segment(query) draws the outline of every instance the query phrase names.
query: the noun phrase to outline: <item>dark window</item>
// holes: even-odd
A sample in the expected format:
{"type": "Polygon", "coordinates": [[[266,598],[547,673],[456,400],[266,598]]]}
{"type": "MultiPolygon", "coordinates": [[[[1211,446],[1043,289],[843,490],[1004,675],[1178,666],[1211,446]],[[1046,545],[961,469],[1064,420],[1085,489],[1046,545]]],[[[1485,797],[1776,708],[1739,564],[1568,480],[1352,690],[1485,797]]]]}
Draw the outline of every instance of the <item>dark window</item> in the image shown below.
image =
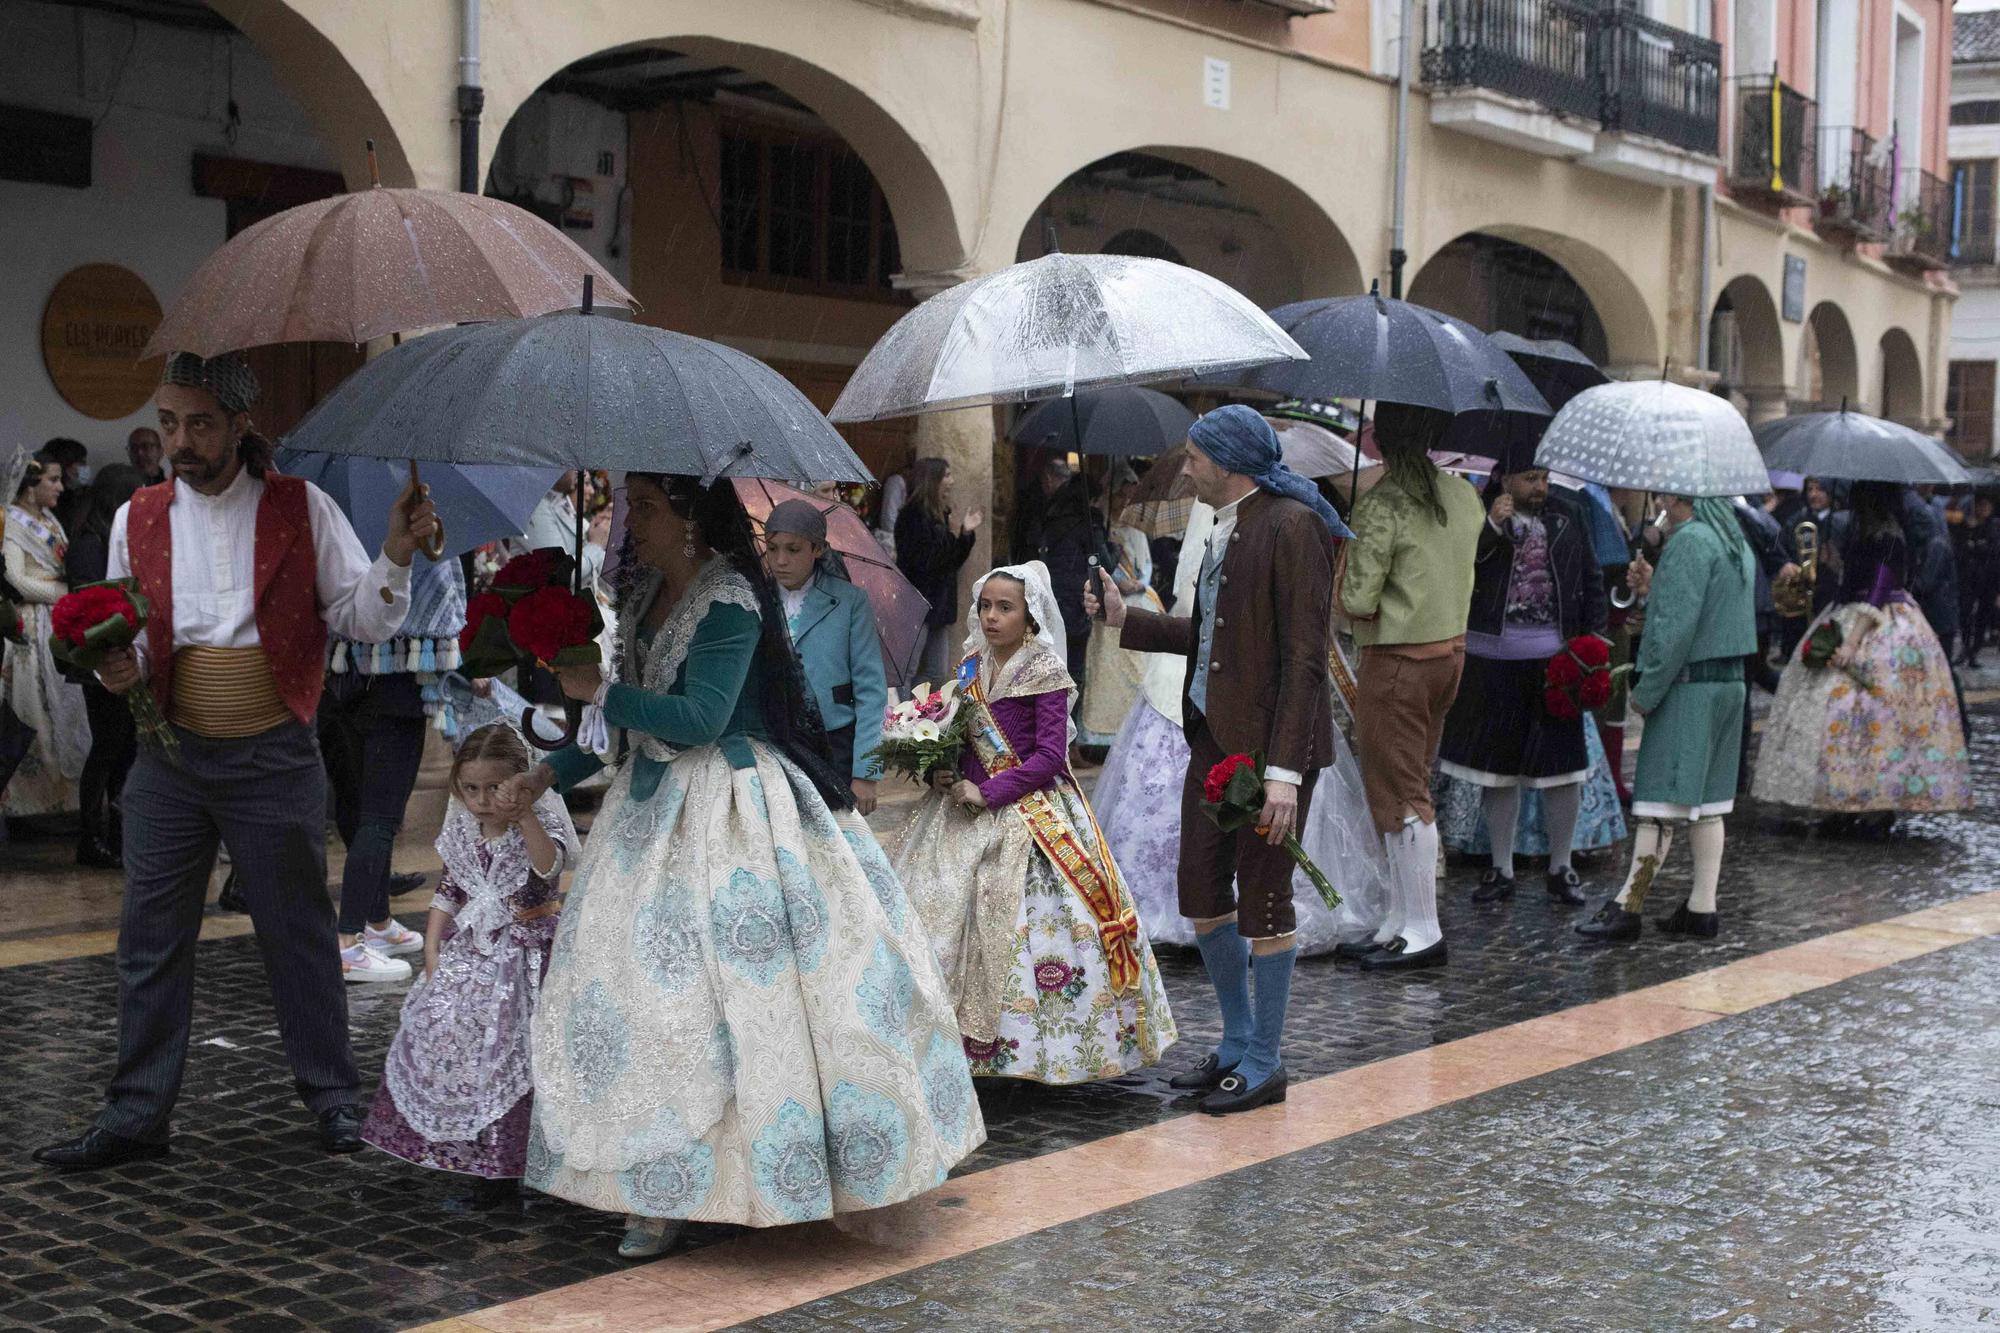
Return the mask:
{"type": "Polygon", "coordinates": [[[839,141],[734,121],[723,128],[721,139],[722,255],[724,271],[739,278],[778,280],[795,290],[802,282],[852,294],[889,289],[900,261],[886,200],[862,159],[839,141]]]}
{"type": "Polygon", "coordinates": [[[2000,124],[2000,100],[1989,99],[1955,103],[1950,109],[1950,124],[1954,126],[2000,124]]]}
{"type": "Polygon", "coordinates": [[[1995,256],[1996,159],[1978,159],[1952,162],[1952,205],[1955,224],[1953,229],[1951,259],[1960,264],[1992,264],[1995,256]]]}
{"type": "Polygon", "coordinates": [[[92,180],[92,125],[89,119],[18,107],[0,106],[0,179],[88,189],[92,180]]]}
{"type": "Polygon", "coordinates": [[[1968,457],[1986,457],[1993,451],[1995,378],[1996,362],[1988,361],[1951,361],[1948,368],[1946,413],[1953,420],[1947,440],[1968,457]]]}

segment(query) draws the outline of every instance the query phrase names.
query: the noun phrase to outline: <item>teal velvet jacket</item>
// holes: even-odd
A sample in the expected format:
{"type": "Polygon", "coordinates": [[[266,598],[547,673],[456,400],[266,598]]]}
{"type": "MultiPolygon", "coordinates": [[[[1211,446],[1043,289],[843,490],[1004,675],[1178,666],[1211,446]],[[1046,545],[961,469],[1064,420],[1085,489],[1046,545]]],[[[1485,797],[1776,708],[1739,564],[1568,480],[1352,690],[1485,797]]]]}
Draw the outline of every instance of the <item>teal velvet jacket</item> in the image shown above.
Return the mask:
{"type": "Polygon", "coordinates": [[[829,733],[853,725],[855,730],[852,778],[873,779],[880,776],[880,762],[866,757],[879,747],[886,702],[886,677],[873,610],[865,592],[847,580],[816,572],[806,589],[804,604],[791,626],[793,641],[829,733]]]}
{"type": "MultiPolygon", "coordinates": [[[[738,606],[717,602],[700,621],[670,690],[661,694],[627,682],[614,683],[606,694],[604,713],[608,726],[645,733],[679,749],[719,743],[726,758],[737,770],[755,766],[749,740],[768,739],[761,703],[761,678],[754,661],[761,630],[760,617],[738,606]]],[[[547,757],[559,789],[565,791],[605,766],[601,757],[573,745],[547,757]]],[[[667,766],[642,752],[632,754],[631,800],[651,799],[667,766]]],[[[637,674],[640,663],[627,661],[624,671],[637,674]]]]}

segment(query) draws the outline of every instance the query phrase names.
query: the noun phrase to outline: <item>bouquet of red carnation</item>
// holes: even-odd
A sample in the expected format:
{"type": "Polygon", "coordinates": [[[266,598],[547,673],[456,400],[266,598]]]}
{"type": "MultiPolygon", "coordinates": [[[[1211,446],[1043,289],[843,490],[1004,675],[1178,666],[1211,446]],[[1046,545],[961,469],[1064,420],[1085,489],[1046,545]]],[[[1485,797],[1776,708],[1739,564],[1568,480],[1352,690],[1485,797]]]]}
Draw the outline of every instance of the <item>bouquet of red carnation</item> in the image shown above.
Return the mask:
{"type": "Polygon", "coordinates": [[[512,559],[497,572],[492,589],[469,600],[460,640],[462,673],[473,678],[496,676],[515,666],[523,657],[554,667],[593,665],[602,660],[596,640],[604,625],[593,596],[570,591],[575,566],[572,557],[558,548],[545,548],[512,559]]]}
{"type": "MultiPolygon", "coordinates": [[[[51,608],[51,653],[59,663],[84,672],[96,672],[114,652],[131,648],[147,623],[152,609],[134,579],[88,583],[61,597],[51,608]]],[[[124,695],[141,737],[172,753],[178,750],[177,741],[160,712],[151,691],[142,682],[124,695]]]]}
{"type": "MultiPolygon", "coordinates": [[[[1833,657],[1844,646],[1845,636],[1839,624],[1830,617],[1814,627],[1802,643],[1800,651],[1800,660],[1807,668],[1817,670],[1831,665],[1833,657]]],[[[1850,662],[1843,669],[1863,690],[1872,688],[1871,678],[1856,663],[1850,662]]]]}
{"type": "Polygon", "coordinates": [[[1609,702],[1614,678],[1609,666],[1609,643],[1594,635],[1581,635],[1569,641],[1561,651],[1550,659],[1546,669],[1544,705],[1550,716],[1566,721],[1580,718],[1584,712],[1602,708],[1609,702]]]}
{"type": "MultiPolygon", "coordinates": [[[[1238,753],[1225,758],[1211,768],[1204,781],[1203,811],[1220,828],[1227,832],[1256,827],[1265,802],[1263,755],[1238,753]]],[[[1312,883],[1329,909],[1337,909],[1342,900],[1321,871],[1306,854],[1295,834],[1287,834],[1282,845],[1312,883]]]]}

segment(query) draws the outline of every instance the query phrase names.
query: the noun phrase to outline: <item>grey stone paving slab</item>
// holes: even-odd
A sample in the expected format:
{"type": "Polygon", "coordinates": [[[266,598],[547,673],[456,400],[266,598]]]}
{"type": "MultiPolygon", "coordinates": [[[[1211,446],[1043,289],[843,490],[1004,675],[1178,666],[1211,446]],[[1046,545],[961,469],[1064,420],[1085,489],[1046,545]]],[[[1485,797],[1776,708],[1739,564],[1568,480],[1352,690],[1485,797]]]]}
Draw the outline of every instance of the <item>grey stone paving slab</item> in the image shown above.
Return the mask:
{"type": "Polygon", "coordinates": [[[739,1327],[773,1333],[882,1328],[885,1308],[906,1328],[1133,1331],[1154,1328],[1439,1330],[1967,1330],[2000,1321],[2000,942],[1989,937],[1600,1059],[931,1266],[739,1327]]]}
{"type": "MultiPolygon", "coordinates": [[[[613,1271],[616,1221],[533,1195],[525,1207],[461,1216],[443,1210],[461,1183],[371,1152],[340,1160],[320,1154],[290,1088],[254,939],[246,937],[201,944],[193,1042],[171,1159],[101,1174],[61,1177],[27,1160],[31,1147],[72,1132],[98,1106],[115,1051],[115,965],[108,955],[0,969],[0,1122],[9,1126],[11,1150],[0,1156],[0,1327],[127,1330],[329,1328],[349,1333],[406,1328],[613,1271]]],[[[1440,896],[1453,956],[1448,968],[1409,976],[1367,976],[1319,959],[1300,966],[1285,1056],[1297,1077],[1315,1077],[1631,990],[1832,931],[2000,886],[2000,731],[1987,711],[1974,738],[1975,782],[1984,806],[1970,815],[1910,820],[1891,841],[1847,841],[1770,832],[1751,809],[1732,820],[1722,893],[1724,937],[1711,947],[1649,938],[1624,951],[1588,947],[1569,934],[1575,913],[1556,909],[1530,880],[1512,905],[1476,909],[1467,900],[1475,874],[1457,868],[1440,896]]],[[[1003,1081],[981,1089],[991,1140],[962,1170],[1038,1155],[1188,1113],[1164,1078],[1194,1060],[1220,1027],[1195,955],[1165,948],[1160,963],[1186,1040],[1160,1069],[1114,1082],[1058,1091],[1003,1081]]],[[[1555,1218],[1569,1205],[1559,1186],[1590,1196],[1611,1189],[1583,1155],[1599,1125],[1580,1107],[1521,1122],[1519,1136],[1563,1135],[1572,1155],[1538,1164],[1543,1194],[1521,1199],[1519,1217],[1555,1218]]],[[[372,1090],[404,996],[402,986],[349,987],[352,1032],[365,1083],[372,1090]]],[[[1463,1172],[1516,1163],[1502,1138],[1428,1143],[1463,1172]]],[[[1678,855],[1654,892],[1660,916],[1686,891],[1686,858],[1678,855]]],[[[37,893],[33,877],[4,876],[0,894],[37,893]]],[[[707,1244],[735,1233],[725,1227],[694,1227],[689,1243],[707,1244]]],[[[1593,873],[1602,884],[1617,879],[1623,862],[1609,857],[1593,873]]],[[[1753,1124],[1750,1133],[1794,1131],[1753,1124]]]]}

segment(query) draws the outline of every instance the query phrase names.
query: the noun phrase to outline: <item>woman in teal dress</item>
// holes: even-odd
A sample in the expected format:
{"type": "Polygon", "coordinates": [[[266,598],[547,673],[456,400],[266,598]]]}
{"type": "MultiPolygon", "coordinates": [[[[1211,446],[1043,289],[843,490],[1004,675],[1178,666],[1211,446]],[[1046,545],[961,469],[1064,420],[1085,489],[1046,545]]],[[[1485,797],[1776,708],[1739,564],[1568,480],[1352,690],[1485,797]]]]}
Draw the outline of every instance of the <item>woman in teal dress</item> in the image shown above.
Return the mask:
{"type": "MultiPolygon", "coordinates": [[[[1692,891],[1687,901],[1660,924],[1669,935],[1713,939],[1719,932],[1717,896],[1724,842],[1723,816],[1733,811],[1740,758],[1740,740],[1746,689],[1740,661],[1756,650],[1754,558],[1727,500],[1668,497],[1666,504],[1672,527],[1656,573],[1652,574],[1639,660],[1629,696],[1629,709],[1644,720],[1633,788],[1634,842],[1631,868],[1623,888],[1577,928],[1579,934],[1605,942],[1631,942],[1642,933],[1641,911],[1648,889],[1672,848],[1676,830],[1685,826],[1693,863],[1692,891]]],[[[1644,566],[1635,564],[1634,592],[1647,591],[1644,566]]]]}
{"type": "MultiPolygon", "coordinates": [[[[790,646],[783,616],[732,485],[633,473],[626,479],[632,562],[644,569],[621,599],[619,658],[608,681],[595,666],[558,672],[565,693],[601,708],[616,774],[592,829],[561,920],[532,1030],[536,1110],[528,1149],[527,1184],[628,1220],[622,1255],[645,1258],[668,1247],[684,1219],[774,1226],[898,1203],[935,1187],[985,1136],[952,1009],[921,924],[877,842],[851,810],[846,778],[829,763],[822,726],[790,646]]],[[[529,796],[554,783],[566,788],[604,765],[597,756],[571,747],[520,778],[529,796]]]]}

